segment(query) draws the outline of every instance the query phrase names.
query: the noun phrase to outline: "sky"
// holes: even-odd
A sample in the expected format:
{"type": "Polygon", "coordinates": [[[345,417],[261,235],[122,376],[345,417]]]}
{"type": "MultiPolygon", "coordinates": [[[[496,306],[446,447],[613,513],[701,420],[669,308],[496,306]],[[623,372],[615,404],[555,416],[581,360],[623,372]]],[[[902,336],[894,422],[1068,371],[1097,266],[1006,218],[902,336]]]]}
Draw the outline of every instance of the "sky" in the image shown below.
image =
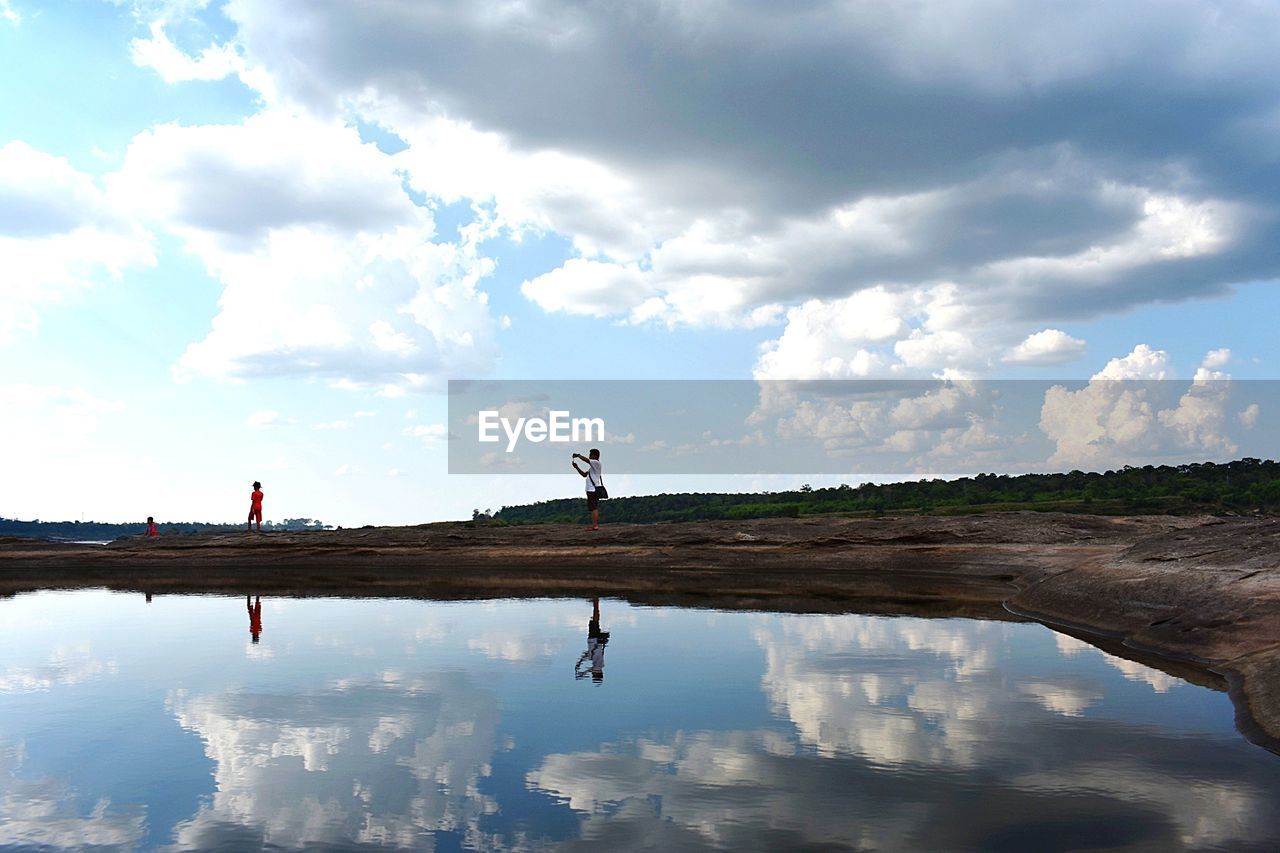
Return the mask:
{"type": "MultiPolygon", "coordinates": [[[[835,2],[659,2],[246,0],[0,0],[0,430],[6,449],[0,517],[238,521],[252,482],[263,481],[268,519],[310,517],[345,526],[468,517],[472,509],[578,494],[579,478],[448,475],[444,388],[449,379],[1273,378],[1280,290],[1280,5],[1252,2],[835,2]]],[[[613,480],[610,492],[778,487],[799,479],[669,477],[613,480]]]]}

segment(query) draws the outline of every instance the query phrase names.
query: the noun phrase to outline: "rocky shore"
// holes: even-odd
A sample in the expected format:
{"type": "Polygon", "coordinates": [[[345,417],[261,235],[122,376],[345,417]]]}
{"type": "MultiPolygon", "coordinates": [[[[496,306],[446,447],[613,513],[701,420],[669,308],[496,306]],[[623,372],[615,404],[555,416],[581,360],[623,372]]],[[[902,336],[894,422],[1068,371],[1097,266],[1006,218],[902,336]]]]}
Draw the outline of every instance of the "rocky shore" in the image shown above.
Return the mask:
{"type": "Polygon", "coordinates": [[[123,540],[102,547],[0,539],[0,595],[43,589],[96,587],[145,592],[458,598],[602,595],[638,603],[771,610],[886,613],[1036,620],[1191,680],[1231,691],[1241,730],[1254,741],[1280,752],[1280,519],[1089,516],[1029,513],[1007,513],[960,517],[906,517],[866,520],[828,518],[650,525],[607,525],[598,533],[569,526],[486,527],[462,523],[285,534],[184,536],[123,540]]]}

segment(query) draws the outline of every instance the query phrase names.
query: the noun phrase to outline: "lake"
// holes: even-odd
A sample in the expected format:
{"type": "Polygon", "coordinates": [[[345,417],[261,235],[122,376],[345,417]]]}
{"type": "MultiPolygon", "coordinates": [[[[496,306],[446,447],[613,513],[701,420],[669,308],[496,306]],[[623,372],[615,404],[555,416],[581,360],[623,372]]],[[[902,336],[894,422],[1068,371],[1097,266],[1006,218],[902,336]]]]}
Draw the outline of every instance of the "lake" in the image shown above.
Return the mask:
{"type": "Polygon", "coordinates": [[[1229,698],[1031,623],[852,615],[801,615],[639,607],[603,599],[596,623],[591,599],[461,601],[262,599],[85,592],[41,592],[0,601],[0,845],[122,849],[403,848],[445,850],[630,849],[1125,850],[1280,849],[1280,757],[1245,741],[1235,729],[1229,698]]]}

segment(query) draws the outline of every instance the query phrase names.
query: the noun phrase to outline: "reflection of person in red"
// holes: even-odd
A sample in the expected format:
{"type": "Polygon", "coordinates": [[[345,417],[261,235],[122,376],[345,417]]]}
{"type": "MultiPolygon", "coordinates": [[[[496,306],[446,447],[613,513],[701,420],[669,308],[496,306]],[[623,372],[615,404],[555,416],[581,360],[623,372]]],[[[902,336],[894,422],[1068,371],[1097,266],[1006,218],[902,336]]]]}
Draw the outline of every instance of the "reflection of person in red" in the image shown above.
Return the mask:
{"type": "Polygon", "coordinates": [[[604,650],[609,640],[610,632],[600,630],[600,613],[598,597],[593,597],[593,614],[588,626],[587,650],[583,652],[575,666],[575,678],[583,678],[590,674],[593,682],[598,683],[603,681],[604,650]],[[587,668],[583,669],[583,664],[590,664],[587,668]]]}
{"type": "Polygon", "coordinates": [[[262,605],[259,596],[255,600],[251,602],[250,597],[246,595],[246,604],[249,617],[251,638],[253,643],[257,644],[262,631],[261,610],[262,605]]]}
{"type": "Polygon", "coordinates": [[[253,491],[251,494],[251,506],[249,512],[246,530],[251,530],[254,521],[256,520],[258,532],[261,532],[261,526],[263,515],[263,509],[262,505],[264,494],[262,491],[260,482],[255,481],[253,484],[253,491]]]}

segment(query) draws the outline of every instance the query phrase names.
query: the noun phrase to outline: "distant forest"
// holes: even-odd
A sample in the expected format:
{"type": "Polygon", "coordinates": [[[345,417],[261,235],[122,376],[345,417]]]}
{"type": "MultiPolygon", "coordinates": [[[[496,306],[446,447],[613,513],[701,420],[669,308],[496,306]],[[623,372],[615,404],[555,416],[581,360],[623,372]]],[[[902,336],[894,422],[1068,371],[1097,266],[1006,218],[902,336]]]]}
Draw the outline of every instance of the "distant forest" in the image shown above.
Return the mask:
{"type": "MultiPolygon", "coordinates": [[[[104,523],[92,521],[48,521],[36,520],[24,521],[0,517],[0,536],[9,536],[70,541],[107,541],[126,536],[134,536],[142,534],[145,528],[145,520],[129,524],[104,523]]],[[[158,534],[231,532],[244,529],[244,524],[225,524],[194,522],[157,522],[158,534]]],[[[320,521],[306,518],[296,518],[278,522],[263,522],[263,530],[291,531],[332,529],[320,521]]]]}
{"type": "MultiPolygon", "coordinates": [[[[1247,458],[1224,464],[1204,463],[1173,466],[1128,467],[1103,473],[1024,474],[1016,476],[985,474],[953,480],[934,480],[814,489],[804,485],[797,491],[757,493],[691,493],[612,498],[602,502],[602,515],[610,522],[633,523],[838,515],[868,518],[889,513],[954,514],[1018,510],[1058,511],[1105,514],[1270,513],[1280,510],[1280,463],[1247,458]]],[[[472,520],[514,524],[583,522],[586,502],[578,497],[507,507],[494,512],[475,510],[472,520]]]]}

